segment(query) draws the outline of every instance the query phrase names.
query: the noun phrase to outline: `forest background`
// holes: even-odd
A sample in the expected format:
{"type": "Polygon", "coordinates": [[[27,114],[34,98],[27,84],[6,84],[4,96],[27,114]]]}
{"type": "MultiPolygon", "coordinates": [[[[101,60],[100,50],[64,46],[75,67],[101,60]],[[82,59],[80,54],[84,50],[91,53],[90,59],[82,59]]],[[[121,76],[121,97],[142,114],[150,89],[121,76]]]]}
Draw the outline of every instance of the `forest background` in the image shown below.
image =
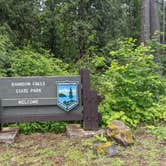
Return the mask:
{"type": "MultiPolygon", "coordinates": [[[[79,73],[80,68],[88,68],[91,72],[93,88],[97,89],[103,99],[100,105],[99,110],[102,116],[101,126],[105,126],[115,119],[121,120],[132,127],[137,127],[141,124],[153,124],[164,123],[166,120],[166,60],[165,29],[165,12],[164,1],[156,1],[158,4],[158,11],[161,28],[159,32],[154,32],[161,35],[160,41],[154,35],[145,46],[141,41],[142,29],[141,31],[142,4],[142,0],[59,0],[0,0],[0,76],[3,77],[19,76],[70,75],[79,73]]],[[[49,131],[58,132],[63,131],[65,123],[49,122],[45,123],[26,123],[16,124],[26,133],[38,131],[42,132],[49,131]]]]}

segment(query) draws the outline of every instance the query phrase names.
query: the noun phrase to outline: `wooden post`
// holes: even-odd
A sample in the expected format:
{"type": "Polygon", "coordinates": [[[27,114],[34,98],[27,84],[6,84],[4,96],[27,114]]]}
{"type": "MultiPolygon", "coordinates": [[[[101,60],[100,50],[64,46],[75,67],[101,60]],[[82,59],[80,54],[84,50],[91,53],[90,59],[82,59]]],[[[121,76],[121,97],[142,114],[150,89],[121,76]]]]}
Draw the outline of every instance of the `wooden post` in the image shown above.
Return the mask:
{"type": "Polygon", "coordinates": [[[2,127],[1,120],[0,118],[0,133],[2,131],[2,127]]]}
{"type": "Polygon", "coordinates": [[[90,75],[89,70],[83,69],[80,72],[81,77],[82,89],[82,97],[83,113],[83,124],[82,124],[84,129],[89,130],[91,129],[91,124],[90,111],[91,111],[89,106],[90,102],[90,75]]]}
{"type": "Polygon", "coordinates": [[[98,101],[97,92],[95,91],[91,91],[91,96],[90,94],[91,99],[90,106],[91,110],[90,108],[91,112],[91,129],[93,130],[97,130],[99,128],[99,124],[97,123],[99,123],[98,108],[98,101]]]}
{"type": "Polygon", "coordinates": [[[90,88],[90,74],[89,70],[85,69],[82,69],[80,72],[81,77],[82,89],[82,96],[83,114],[83,128],[86,130],[96,130],[100,127],[98,125],[99,121],[98,106],[98,99],[97,92],[95,91],[91,91],[90,88]]]}
{"type": "Polygon", "coordinates": [[[1,105],[0,107],[0,133],[2,131],[2,127],[1,118],[1,105]]]}

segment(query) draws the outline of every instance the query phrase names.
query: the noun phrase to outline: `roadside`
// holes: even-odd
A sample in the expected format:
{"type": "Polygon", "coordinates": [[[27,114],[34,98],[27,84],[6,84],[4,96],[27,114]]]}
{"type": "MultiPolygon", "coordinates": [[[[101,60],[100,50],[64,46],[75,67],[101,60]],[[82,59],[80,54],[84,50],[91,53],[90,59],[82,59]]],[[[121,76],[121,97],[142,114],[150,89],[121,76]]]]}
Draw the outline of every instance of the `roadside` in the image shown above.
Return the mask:
{"type": "MultiPolygon", "coordinates": [[[[164,140],[165,136],[163,137],[155,137],[161,135],[161,133],[157,132],[158,135],[154,134],[154,130],[149,130],[149,133],[145,132],[145,129],[140,128],[135,135],[136,136],[135,145],[125,148],[118,146],[120,153],[120,155],[116,157],[102,156],[98,156],[94,154],[93,149],[93,144],[96,140],[96,138],[80,139],[70,139],[64,134],[60,134],[44,133],[46,134],[37,133],[30,135],[26,135],[20,134],[13,145],[0,144],[0,166],[111,166],[159,166],[166,166],[166,140],[164,140]]],[[[162,127],[164,133],[165,128],[166,127],[162,127]]]]}

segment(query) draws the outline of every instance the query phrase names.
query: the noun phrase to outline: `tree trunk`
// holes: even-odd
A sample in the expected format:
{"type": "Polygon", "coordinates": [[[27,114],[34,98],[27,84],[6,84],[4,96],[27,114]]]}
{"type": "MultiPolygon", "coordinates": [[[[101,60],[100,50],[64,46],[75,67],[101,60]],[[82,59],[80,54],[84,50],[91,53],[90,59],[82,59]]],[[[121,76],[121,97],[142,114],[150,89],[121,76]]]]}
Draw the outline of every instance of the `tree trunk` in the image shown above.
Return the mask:
{"type": "MultiPolygon", "coordinates": [[[[85,53],[85,49],[84,36],[84,27],[81,25],[80,24],[79,31],[79,58],[77,59],[81,59],[84,55],[85,53]]],[[[82,0],[80,0],[79,7],[79,17],[81,21],[82,19],[82,22],[85,18],[84,19],[85,15],[85,2],[82,0]]]]}
{"type": "Polygon", "coordinates": [[[164,45],[165,41],[166,37],[165,39],[166,35],[165,37],[166,29],[166,1],[164,0],[163,0],[162,4],[163,2],[163,10],[162,8],[163,12],[163,18],[162,22],[163,20],[162,25],[163,23],[162,30],[163,34],[162,35],[162,42],[164,45]]]}
{"type": "Polygon", "coordinates": [[[150,0],[142,0],[142,6],[141,11],[142,9],[141,22],[141,41],[146,45],[147,45],[150,39],[150,0]]]}
{"type": "Polygon", "coordinates": [[[158,12],[158,8],[157,5],[158,7],[156,0],[150,0],[150,34],[151,38],[155,37],[159,42],[160,40],[160,34],[158,33],[155,34],[155,32],[159,32],[160,30],[160,24],[158,12]]]}

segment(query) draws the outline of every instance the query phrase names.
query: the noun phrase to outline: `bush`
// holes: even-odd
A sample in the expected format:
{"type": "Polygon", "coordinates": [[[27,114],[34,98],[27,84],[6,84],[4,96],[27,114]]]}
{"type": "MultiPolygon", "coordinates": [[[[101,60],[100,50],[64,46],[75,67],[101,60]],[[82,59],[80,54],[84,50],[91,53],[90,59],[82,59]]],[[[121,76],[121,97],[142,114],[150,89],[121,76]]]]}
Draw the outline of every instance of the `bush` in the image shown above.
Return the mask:
{"type": "Polygon", "coordinates": [[[11,55],[14,49],[14,46],[13,45],[7,36],[1,35],[0,36],[0,76],[7,76],[9,72],[9,70],[8,70],[10,67],[11,55]]]}
{"type": "MultiPolygon", "coordinates": [[[[101,83],[99,89],[102,95],[104,93],[104,99],[100,106],[100,110],[102,114],[103,118],[103,124],[105,125],[114,119],[118,119],[123,121],[127,123],[131,126],[136,127],[139,123],[144,122],[149,123],[147,122],[153,123],[157,119],[158,121],[164,119],[162,115],[160,117],[156,111],[152,111],[152,108],[155,109],[154,105],[160,102],[160,96],[165,94],[166,86],[166,82],[157,72],[158,67],[154,62],[153,55],[151,55],[151,48],[141,45],[137,47],[133,39],[127,39],[123,41],[119,41],[119,48],[116,50],[110,52],[110,57],[112,60],[111,66],[107,69],[101,77],[101,83]]],[[[166,110],[163,110],[163,115],[164,113],[166,110]]]]}
{"type": "Polygon", "coordinates": [[[68,65],[62,62],[60,59],[54,58],[50,55],[48,51],[44,50],[41,50],[42,53],[38,53],[33,51],[31,48],[27,47],[25,47],[25,48],[21,50],[19,49],[14,52],[12,58],[11,71],[13,76],[44,76],[63,75],[67,74],[67,71],[68,65]]]}
{"type": "Polygon", "coordinates": [[[20,129],[21,133],[28,134],[34,133],[37,132],[43,133],[47,132],[58,133],[64,132],[66,129],[66,124],[68,123],[64,122],[36,122],[30,123],[24,122],[26,123],[16,123],[9,125],[13,127],[18,127],[20,129]]]}
{"type": "Polygon", "coordinates": [[[152,49],[150,50],[152,50],[154,55],[155,55],[155,60],[159,65],[159,71],[162,75],[166,77],[166,55],[165,57],[166,53],[166,44],[162,43],[161,43],[157,40],[155,39],[157,38],[155,38],[151,40],[150,45],[152,49]]]}
{"type": "Polygon", "coordinates": [[[160,102],[155,103],[154,102],[153,107],[149,108],[148,113],[149,113],[149,117],[153,120],[153,122],[157,123],[156,124],[160,122],[161,119],[166,122],[166,96],[161,96],[160,98],[160,102]]]}
{"type": "Polygon", "coordinates": [[[153,125],[147,126],[145,127],[148,134],[155,136],[157,139],[161,141],[162,140],[166,140],[166,131],[165,133],[166,129],[166,126],[164,124],[160,124],[160,126],[151,126],[153,125]]]}

